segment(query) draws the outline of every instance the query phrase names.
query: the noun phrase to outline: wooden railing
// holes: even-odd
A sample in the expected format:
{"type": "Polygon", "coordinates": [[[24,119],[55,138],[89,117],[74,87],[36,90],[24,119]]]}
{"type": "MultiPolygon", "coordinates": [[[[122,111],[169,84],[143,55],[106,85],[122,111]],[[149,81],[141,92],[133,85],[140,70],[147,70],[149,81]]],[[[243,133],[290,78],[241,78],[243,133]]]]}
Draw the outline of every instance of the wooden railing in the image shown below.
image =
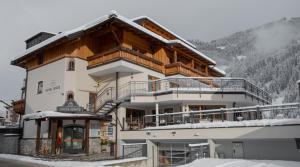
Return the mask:
{"type": "Polygon", "coordinates": [[[165,65],[165,74],[168,76],[172,75],[181,74],[185,76],[192,77],[204,77],[208,75],[198,70],[194,69],[193,69],[190,67],[180,62],[177,62],[175,63],[165,65]]]}
{"type": "Polygon", "coordinates": [[[90,57],[88,57],[88,69],[92,68],[108,63],[119,60],[125,60],[131,62],[135,64],[141,65],[159,72],[163,72],[163,63],[158,60],[155,59],[140,53],[124,47],[116,47],[106,52],[94,55],[90,57]]]}
{"type": "Polygon", "coordinates": [[[15,113],[23,115],[25,112],[25,101],[23,98],[22,100],[14,101],[12,102],[13,110],[15,113]]]}

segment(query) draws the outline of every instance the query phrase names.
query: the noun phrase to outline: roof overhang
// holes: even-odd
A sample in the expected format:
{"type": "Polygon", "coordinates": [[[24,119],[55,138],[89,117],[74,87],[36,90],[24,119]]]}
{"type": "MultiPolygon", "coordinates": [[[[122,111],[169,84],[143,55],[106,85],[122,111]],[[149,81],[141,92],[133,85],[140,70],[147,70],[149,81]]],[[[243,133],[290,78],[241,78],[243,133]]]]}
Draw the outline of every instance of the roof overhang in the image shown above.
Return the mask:
{"type": "Polygon", "coordinates": [[[194,45],[190,44],[187,44],[186,41],[181,38],[179,39],[181,40],[168,40],[157,34],[147,29],[131,20],[124,17],[115,13],[111,13],[111,14],[101,17],[81,26],[71,30],[56,34],[56,35],[34,46],[27,49],[21,56],[17,58],[12,61],[11,62],[12,65],[17,65],[21,67],[24,67],[24,63],[23,61],[30,55],[48,47],[57,45],[61,42],[63,42],[71,40],[79,37],[83,35],[89,30],[96,27],[101,28],[101,25],[115,19],[140,32],[143,34],[148,36],[167,45],[180,45],[180,46],[185,48],[202,58],[208,62],[212,65],[216,64],[216,62],[211,59],[196,49],[195,49],[194,45]]]}

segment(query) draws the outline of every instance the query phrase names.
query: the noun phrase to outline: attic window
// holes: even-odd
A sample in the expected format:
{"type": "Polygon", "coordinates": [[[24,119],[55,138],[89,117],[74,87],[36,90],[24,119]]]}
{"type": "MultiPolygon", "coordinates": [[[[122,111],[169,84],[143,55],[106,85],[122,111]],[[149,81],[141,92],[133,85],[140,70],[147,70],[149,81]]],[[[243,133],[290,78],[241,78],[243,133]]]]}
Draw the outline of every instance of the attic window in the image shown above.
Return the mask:
{"type": "Polygon", "coordinates": [[[67,71],[75,71],[75,60],[73,58],[69,60],[68,64],[67,71]]]}
{"type": "Polygon", "coordinates": [[[40,65],[44,63],[44,53],[43,55],[42,53],[38,55],[38,65],[40,65]]]}

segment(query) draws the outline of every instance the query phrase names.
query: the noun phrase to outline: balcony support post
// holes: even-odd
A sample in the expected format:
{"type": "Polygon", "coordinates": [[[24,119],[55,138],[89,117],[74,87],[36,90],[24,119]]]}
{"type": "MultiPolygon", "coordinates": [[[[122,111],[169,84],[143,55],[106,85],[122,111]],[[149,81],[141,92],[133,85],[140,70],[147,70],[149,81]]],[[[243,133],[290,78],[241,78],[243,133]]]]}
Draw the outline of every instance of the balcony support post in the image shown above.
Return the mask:
{"type": "Polygon", "coordinates": [[[156,127],[160,126],[159,125],[159,115],[158,117],[159,113],[159,104],[157,103],[155,104],[156,112],[156,127]]]}

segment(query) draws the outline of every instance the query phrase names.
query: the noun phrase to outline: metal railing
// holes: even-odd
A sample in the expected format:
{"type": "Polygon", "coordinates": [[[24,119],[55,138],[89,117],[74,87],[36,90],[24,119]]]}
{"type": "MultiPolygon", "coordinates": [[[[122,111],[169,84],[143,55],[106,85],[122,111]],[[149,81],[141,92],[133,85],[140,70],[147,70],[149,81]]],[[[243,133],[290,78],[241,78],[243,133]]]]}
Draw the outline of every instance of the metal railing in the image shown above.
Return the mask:
{"type": "Polygon", "coordinates": [[[287,103],[289,104],[276,105],[254,106],[249,107],[231,108],[225,108],[209,110],[190,111],[186,112],[165,113],[156,115],[148,115],[144,116],[144,127],[148,127],[155,126],[155,122],[151,121],[155,118],[158,117],[160,127],[161,126],[181,124],[185,124],[189,123],[191,124],[205,122],[205,123],[210,122],[238,121],[239,122],[247,120],[268,119],[270,120],[275,119],[300,119],[300,103],[287,103]]]}
{"type": "Polygon", "coordinates": [[[103,105],[105,105],[106,102],[116,100],[116,91],[115,87],[107,87],[105,88],[97,94],[97,96],[95,102],[95,108],[97,112],[103,105]]]}
{"type": "Polygon", "coordinates": [[[119,93],[119,98],[121,99],[128,96],[149,95],[153,96],[168,92],[179,93],[208,93],[206,92],[215,93],[221,93],[219,94],[230,92],[241,92],[246,94],[252,98],[254,98],[266,104],[270,104],[272,100],[270,94],[248,81],[244,79],[238,78],[221,78],[199,77],[184,77],[182,78],[168,78],[152,81],[131,81],[123,85],[118,89],[119,93]]]}
{"type": "Polygon", "coordinates": [[[167,78],[158,80],[150,81],[131,81],[122,85],[118,89],[118,97],[116,97],[116,87],[106,87],[101,90],[97,95],[96,102],[95,100],[96,111],[106,102],[110,100],[120,100],[125,99],[132,96],[141,96],[139,95],[148,96],[155,96],[166,93],[200,93],[217,93],[222,94],[230,92],[237,93],[243,93],[251,98],[262,102],[266,104],[270,104],[272,100],[270,94],[248,81],[244,79],[238,78],[227,78],[195,77],[184,77],[180,78],[167,78]]]}

